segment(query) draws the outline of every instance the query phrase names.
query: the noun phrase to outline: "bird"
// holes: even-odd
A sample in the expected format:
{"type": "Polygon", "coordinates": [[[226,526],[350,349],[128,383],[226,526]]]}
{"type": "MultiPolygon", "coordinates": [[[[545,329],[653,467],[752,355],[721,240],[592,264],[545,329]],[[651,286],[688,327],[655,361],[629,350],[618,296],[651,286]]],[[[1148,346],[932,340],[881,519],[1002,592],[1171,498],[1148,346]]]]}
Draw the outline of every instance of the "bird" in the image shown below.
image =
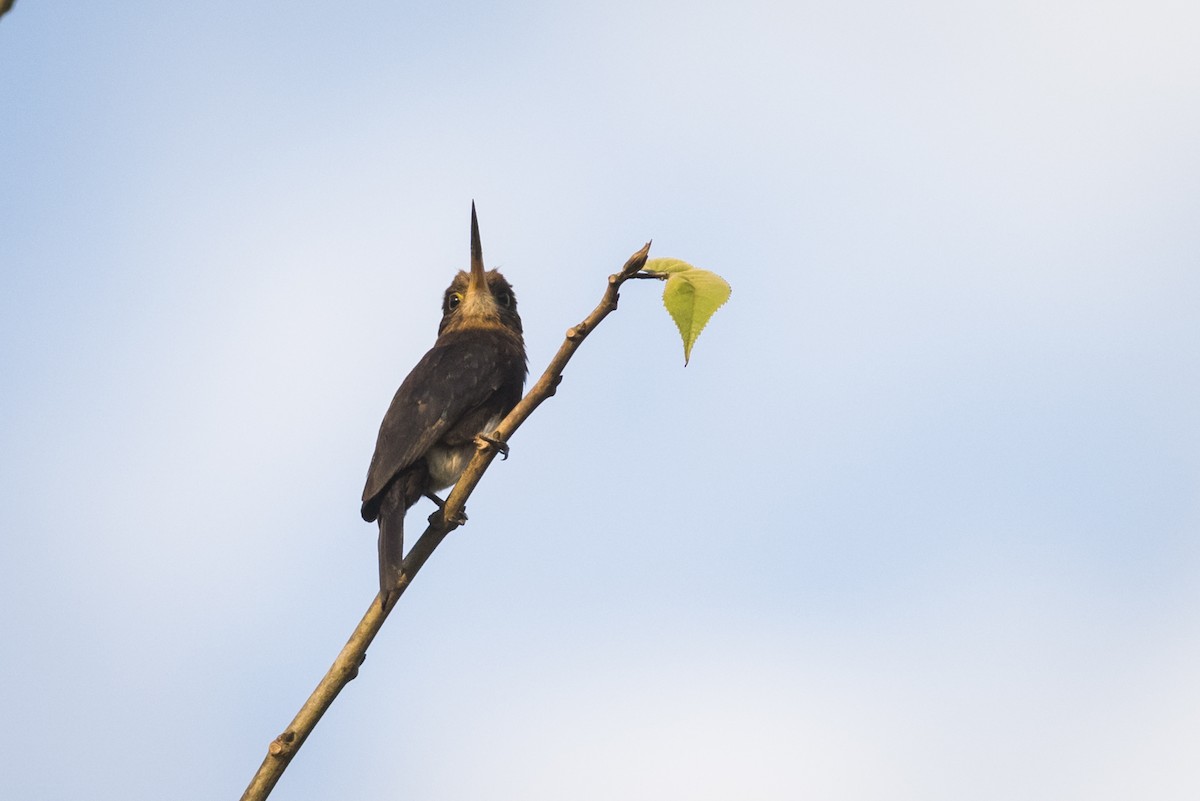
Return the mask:
{"type": "Polygon", "coordinates": [[[419,361],[398,388],[381,423],[362,498],[361,515],[366,522],[378,522],[380,601],[385,608],[400,584],[403,555],[404,519],[407,510],[424,496],[443,506],[435,493],[456,483],[478,447],[489,444],[507,456],[508,447],[489,435],[520,400],[528,370],[521,322],[512,286],[497,269],[485,270],[476,211],[472,202],[470,269],[458,272],[443,295],[441,319],[435,344],[419,361]]]}

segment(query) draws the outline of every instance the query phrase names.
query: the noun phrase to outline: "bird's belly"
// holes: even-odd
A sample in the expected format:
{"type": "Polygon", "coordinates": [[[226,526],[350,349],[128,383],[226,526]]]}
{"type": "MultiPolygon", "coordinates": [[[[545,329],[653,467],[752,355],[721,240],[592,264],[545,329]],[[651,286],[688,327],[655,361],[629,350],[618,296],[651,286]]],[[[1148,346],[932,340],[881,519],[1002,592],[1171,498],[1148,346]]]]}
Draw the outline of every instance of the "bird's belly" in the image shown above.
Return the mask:
{"type": "Polygon", "coordinates": [[[476,450],[474,443],[468,443],[467,445],[455,446],[434,445],[426,454],[426,459],[430,480],[430,490],[436,492],[451,486],[457,481],[476,450]]]}
{"type": "MultiPolygon", "coordinates": [[[[430,490],[435,493],[456,483],[476,451],[476,446],[473,440],[461,445],[447,445],[439,443],[432,446],[426,453],[426,459],[430,480],[430,490]]],[[[479,430],[479,434],[490,434],[503,417],[498,415],[490,419],[479,430]]]]}

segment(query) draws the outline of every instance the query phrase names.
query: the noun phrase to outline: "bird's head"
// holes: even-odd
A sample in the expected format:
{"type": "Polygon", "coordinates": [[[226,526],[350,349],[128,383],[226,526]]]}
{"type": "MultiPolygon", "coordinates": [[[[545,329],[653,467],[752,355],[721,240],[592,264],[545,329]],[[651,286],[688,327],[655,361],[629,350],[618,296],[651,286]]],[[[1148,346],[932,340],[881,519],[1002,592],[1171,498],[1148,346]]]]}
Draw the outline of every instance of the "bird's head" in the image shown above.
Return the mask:
{"type": "Polygon", "coordinates": [[[485,271],[475,207],[472,202],[471,229],[471,262],[469,271],[460,271],[445,292],[442,306],[443,317],[439,327],[439,335],[451,331],[475,328],[504,328],[521,335],[522,327],[513,290],[510,284],[498,270],[485,271]]]}

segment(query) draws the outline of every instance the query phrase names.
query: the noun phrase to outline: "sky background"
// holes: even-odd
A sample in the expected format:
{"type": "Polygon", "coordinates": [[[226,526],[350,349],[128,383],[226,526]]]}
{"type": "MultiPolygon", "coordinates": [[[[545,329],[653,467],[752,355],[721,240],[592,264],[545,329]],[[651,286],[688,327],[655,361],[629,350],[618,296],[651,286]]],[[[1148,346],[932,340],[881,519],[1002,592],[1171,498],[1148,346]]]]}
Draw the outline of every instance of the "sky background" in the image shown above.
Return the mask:
{"type": "Polygon", "coordinates": [[[538,4],[261,2],[58,4],[21,1],[0,23],[0,664],[0,796],[13,799],[235,799],[347,638],[376,592],[375,531],[357,512],[379,422],[397,385],[434,339],[442,290],[468,261],[469,206],[478,203],[485,257],[517,287],[533,375],[600,298],[607,277],[643,244],[726,276],[734,293],[699,340],[688,367],[655,283],[636,281],[568,367],[561,390],[523,426],[470,500],[471,522],[444,542],[388,621],[362,668],[283,776],[273,799],[1194,799],[1200,796],[1200,109],[1199,11],[1188,2],[811,2],[538,4]]]}

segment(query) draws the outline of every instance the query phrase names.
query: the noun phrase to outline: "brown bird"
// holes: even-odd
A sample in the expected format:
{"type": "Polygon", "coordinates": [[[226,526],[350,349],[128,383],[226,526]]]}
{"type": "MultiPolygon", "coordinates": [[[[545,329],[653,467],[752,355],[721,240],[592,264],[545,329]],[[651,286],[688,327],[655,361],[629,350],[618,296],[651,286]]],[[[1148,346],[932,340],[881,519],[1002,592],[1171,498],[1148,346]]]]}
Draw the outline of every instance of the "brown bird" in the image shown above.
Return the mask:
{"type": "Polygon", "coordinates": [[[379,566],[381,603],[387,604],[390,594],[399,587],[403,554],[403,527],[406,510],[424,495],[439,505],[443,503],[434,493],[455,484],[475,452],[479,436],[491,442],[489,435],[521,398],[527,367],[521,324],[512,287],[498,270],[484,270],[477,217],[472,203],[470,271],[460,271],[444,294],[437,340],[400,385],[381,424],[362,499],[361,515],[368,523],[379,519],[379,566]]]}

